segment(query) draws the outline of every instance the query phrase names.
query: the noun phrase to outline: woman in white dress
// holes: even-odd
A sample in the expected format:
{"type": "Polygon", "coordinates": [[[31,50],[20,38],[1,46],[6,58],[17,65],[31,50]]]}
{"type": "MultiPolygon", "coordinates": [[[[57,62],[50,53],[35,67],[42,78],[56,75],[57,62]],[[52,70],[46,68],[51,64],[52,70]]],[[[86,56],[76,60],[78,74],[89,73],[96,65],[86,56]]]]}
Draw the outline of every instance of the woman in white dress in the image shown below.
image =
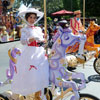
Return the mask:
{"type": "Polygon", "coordinates": [[[42,91],[42,94],[44,89],[44,88],[48,87],[49,83],[49,65],[48,60],[45,54],[45,51],[43,47],[38,46],[38,42],[44,41],[43,35],[42,31],[40,27],[35,27],[34,24],[38,19],[37,18],[39,15],[39,19],[43,14],[43,13],[33,8],[27,8],[26,11],[23,11],[19,13],[20,17],[21,15],[25,15],[25,19],[27,24],[27,26],[21,29],[21,42],[24,46],[25,44],[25,49],[23,51],[21,55],[18,59],[16,66],[17,70],[17,73],[14,74],[13,81],[11,87],[12,92],[18,94],[20,94],[26,96],[30,94],[34,93],[38,91],[42,91]]]}

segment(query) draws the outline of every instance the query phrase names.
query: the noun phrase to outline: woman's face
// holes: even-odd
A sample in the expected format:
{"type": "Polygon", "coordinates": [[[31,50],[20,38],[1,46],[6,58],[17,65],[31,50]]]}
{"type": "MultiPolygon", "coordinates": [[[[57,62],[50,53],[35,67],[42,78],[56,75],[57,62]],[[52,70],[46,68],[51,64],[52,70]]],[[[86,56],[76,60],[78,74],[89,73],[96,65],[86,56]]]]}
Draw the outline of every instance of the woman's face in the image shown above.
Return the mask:
{"type": "Polygon", "coordinates": [[[31,14],[28,18],[27,20],[29,24],[34,24],[34,23],[36,20],[36,15],[35,14],[31,14]]]}

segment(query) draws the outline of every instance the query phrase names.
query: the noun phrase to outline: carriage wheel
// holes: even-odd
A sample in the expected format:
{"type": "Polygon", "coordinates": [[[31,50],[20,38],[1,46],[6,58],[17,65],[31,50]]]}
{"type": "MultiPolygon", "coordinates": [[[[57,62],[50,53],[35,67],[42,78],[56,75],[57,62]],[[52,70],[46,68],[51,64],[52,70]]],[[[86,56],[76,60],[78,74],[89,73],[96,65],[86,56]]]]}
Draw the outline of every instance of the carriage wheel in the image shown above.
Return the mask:
{"type": "Polygon", "coordinates": [[[96,97],[92,95],[88,94],[80,94],[80,100],[100,100],[100,99],[99,99],[96,97]]]}
{"type": "Polygon", "coordinates": [[[94,64],[93,65],[95,70],[99,75],[100,73],[100,58],[96,58],[94,61],[94,64]]]}
{"type": "Polygon", "coordinates": [[[0,95],[0,100],[9,100],[9,99],[1,94],[0,95]]]}

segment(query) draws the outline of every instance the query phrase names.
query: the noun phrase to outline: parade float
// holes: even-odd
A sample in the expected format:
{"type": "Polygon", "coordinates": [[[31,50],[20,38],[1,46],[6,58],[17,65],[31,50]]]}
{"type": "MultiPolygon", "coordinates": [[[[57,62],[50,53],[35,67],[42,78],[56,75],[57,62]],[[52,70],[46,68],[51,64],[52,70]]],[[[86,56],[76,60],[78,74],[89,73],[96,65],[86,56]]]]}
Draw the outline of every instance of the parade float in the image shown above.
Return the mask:
{"type": "Polygon", "coordinates": [[[20,31],[19,33],[21,21],[20,17],[18,17],[18,11],[15,9],[14,11],[13,7],[15,0],[9,0],[11,1],[7,0],[8,1],[4,0],[2,1],[0,0],[0,42],[4,43],[7,42],[17,40],[19,37],[20,31]]]}
{"type": "MultiPolygon", "coordinates": [[[[75,49],[71,47],[70,46],[70,49],[68,44],[69,44],[68,40],[66,40],[66,38],[68,38],[66,34],[66,32],[64,32],[63,35],[62,35],[58,38],[54,45],[54,49],[51,52],[49,59],[50,65],[53,67],[50,67],[51,73],[53,74],[50,74],[56,77],[56,75],[60,74],[63,76],[56,78],[55,78],[55,82],[58,81],[59,81],[58,85],[57,84],[56,82],[55,84],[53,81],[54,79],[53,77],[53,80],[50,80],[50,82],[53,82],[53,83],[51,86],[47,86],[49,87],[45,89],[45,93],[47,100],[64,100],[62,99],[66,100],[64,99],[70,96],[68,95],[73,95],[74,93],[73,89],[70,87],[69,87],[65,90],[63,90],[63,85],[61,85],[68,81],[69,82],[71,81],[72,83],[73,78],[77,79],[78,79],[84,82],[84,78],[81,78],[84,76],[80,74],[82,73],[77,73],[77,76],[75,74],[71,73],[66,72],[68,71],[63,72],[65,71],[61,69],[66,69],[66,64],[68,64],[68,62],[71,67],[72,66],[77,65],[72,61],[71,60],[69,61],[73,63],[70,63],[69,63],[67,57],[68,56],[67,54],[65,59],[62,58],[60,60],[58,63],[60,63],[64,65],[62,67],[51,65],[53,63],[52,60],[51,58],[50,60],[50,57],[54,57],[55,58],[60,57],[58,56],[60,52],[60,56],[62,57],[65,53],[69,54],[68,53],[67,51],[69,51],[71,56],[70,57],[70,58],[75,61],[74,59],[76,59],[77,58],[72,59],[72,58],[76,56],[70,53],[75,50],[76,53],[76,49],[75,49]],[[60,86],[61,88],[61,94],[57,95],[53,94],[54,89],[55,89],[54,85],[53,85],[54,84],[57,86],[60,86]],[[64,64],[64,60],[67,62],[65,63],[64,64]],[[65,37],[65,40],[64,40],[63,36],[65,37]],[[66,79],[65,81],[65,77],[66,75],[66,79]],[[70,50],[71,50],[73,51],[70,52],[70,50]],[[56,47],[58,46],[59,48],[56,47]],[[64,52],[61,51],[66,51],[64,52]],[[74,77],[76,76],[76,78],[74,77]],[[60,70],[57,70],[58,69],[60,70]],[[70,75],[67,75],[68,74],[70,75]]],[[[0,82],[0,87],[2,87],[8,84],[12,84],[13,80],[14,73],[16,73],[17,72],[16,67],[17,59],[17,55],[21,56],[21,52],[20,49],[16,48],[11,48],[13,49],[9,49],[8,53],[9,59],[9,69],[6,70],[7,81],[6,79],[4,82],[0,82]]],[[[27,96],[23,96],[19,94],[15,94],[11,92],[13,91],[8,90],[10,91],[6,91],[0,94],[0,100],[41,100],[40,95],[39,97],[40,93],[41,92],[38,92],[31,94],[27,96]]],[[[93,96],[94,95],[87,94],[83,94],[79,93],[80,95],[80,99],[78,100],[99,100],[98,98],[93,96]]],[[[96,24],[93,22],[91,22],[90,28],[92,25],[92,30],[94,25],[95,29],[96,33],[95,31],[95,37],[99,37],[98,36],[99,29],[100,27],[95,26],[96,24]]],[[[93,34],[89,34],[88,36],[94,37],[94,32],[93,34]]],[[[93,51],[94,50],[95,50],[98,48],[93,49],[94,48],[93,47],[90,48],[89,46],[89,50],[91,50],[91,49],[92,48],[93,51]]],[[[97,38],[95,42],[98,43],[99,41],[98,42],[97,38]]],[[[56,58],[55,61],[56,63],[57,61],[57,60],[56,58]]],[[[94,46],[98,46],[100,45],[96,45],[94,46]]],[[[95,55],[97,54],[93,54],[93,56],[95,55]]],[[[70,43],[72,43],[71,40],[70,43]]],[[[99,57],[96,58],[99,59],[99,57]]],[[[90,29],[89,27],[89,29],[88,32],[90,29]]],[[[81,81],[80,83],[82,84],[81,81]]],[[[79,84],[78,82],[77,84],[79,84]]],[[[87,39],[88,41],[88,38],[87,39]]],[[[76,43],[75,44],[76,46],[76,43]]],[[[77,47],[78,49],[78,46],[77,47]]],[[[95,61],[96,63],[96,60],[95,61]]]]}

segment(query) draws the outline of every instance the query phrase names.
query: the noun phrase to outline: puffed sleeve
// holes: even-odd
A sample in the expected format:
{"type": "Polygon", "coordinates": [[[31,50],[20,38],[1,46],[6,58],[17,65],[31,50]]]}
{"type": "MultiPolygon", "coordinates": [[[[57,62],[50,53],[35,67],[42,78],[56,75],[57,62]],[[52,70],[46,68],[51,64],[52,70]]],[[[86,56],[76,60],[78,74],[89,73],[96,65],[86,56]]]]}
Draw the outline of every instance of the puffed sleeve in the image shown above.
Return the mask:
{"type": "Polygon", "coordinates": [[[28,42],[27,34],[27,30],[24,28],[22,28],[21,31],[21,39],[20,40],[23,45],[26,45],[28,42]]]}
{"type": "Polygon", "coordinates": [[[37,27],[37,31],[38,29],[37,33],[39,42],[40,41],[44,41],[44,33],[43,33],[41,28],[39,27],[37,27]]]}

